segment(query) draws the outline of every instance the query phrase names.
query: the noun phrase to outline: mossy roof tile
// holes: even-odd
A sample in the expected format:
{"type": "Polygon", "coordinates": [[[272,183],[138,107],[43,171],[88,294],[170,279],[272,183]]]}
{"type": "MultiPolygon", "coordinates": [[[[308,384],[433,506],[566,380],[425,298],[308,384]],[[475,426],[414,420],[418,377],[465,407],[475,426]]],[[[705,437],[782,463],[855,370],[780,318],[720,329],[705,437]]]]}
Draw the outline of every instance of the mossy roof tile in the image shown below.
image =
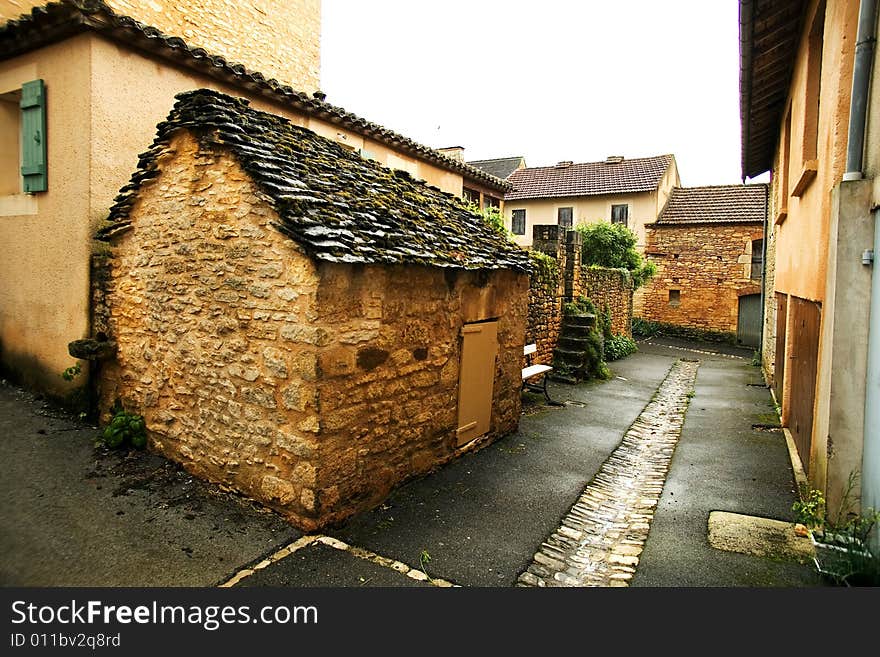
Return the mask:
{"type": "Polygon", "coordinates": [[[405,263],[469,269],[515,269],[527,272],[528,260],[526,252],[488,226],[457,197],[414,179],[406,172],[388,169],[279,116],[252,109],[246,99],[236,98],[211,90],[204,89],[180,94],[168,118],[159,124],[155,142],[140,159],[140,165],[111,208],[108,225],[98,233],[105,240],[129,228],[129,210],[144,181],[159,175],[158,159],[176,132],[188,129],[202,144],[228,148],[281,217],[277,229],[300,244],[315,259],[334,262],[359,263],[405,263]]]}

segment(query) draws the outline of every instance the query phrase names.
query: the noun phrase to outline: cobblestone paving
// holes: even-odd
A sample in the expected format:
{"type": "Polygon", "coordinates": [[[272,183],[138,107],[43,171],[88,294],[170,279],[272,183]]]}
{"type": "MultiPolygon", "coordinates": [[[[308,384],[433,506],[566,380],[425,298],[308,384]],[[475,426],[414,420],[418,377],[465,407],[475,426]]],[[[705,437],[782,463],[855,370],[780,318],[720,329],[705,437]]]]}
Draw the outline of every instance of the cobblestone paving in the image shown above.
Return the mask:
{"type": "Polygon", "coordinates": [[[544,542],[531,563],[518,579],[517,586],[607,587],[627,586],[635,573],[663,487],[673,453],[680,434],[699,365],[698,361],[682,359],[674,364],[649,403],[627,431],[620,444],[608,458],[554,533],[544,542]]]}

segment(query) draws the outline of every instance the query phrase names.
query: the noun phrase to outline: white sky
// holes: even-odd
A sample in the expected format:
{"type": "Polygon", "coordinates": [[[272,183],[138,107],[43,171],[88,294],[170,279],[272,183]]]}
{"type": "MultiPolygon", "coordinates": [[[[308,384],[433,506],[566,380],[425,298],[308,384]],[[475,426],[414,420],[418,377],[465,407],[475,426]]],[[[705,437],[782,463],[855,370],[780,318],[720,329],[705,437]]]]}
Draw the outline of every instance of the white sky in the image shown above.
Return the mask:
{"type": "Polygon", "coordinates": [[[609,155],[635,157],[674,153],[683,186],[740,183],[740,160],[738,0],[527,0],[322,0],[322,86],[328,101],[431,147],[464,146],[466,160],[524,155],[528,166],[550,165],[562,160],[581,162],[602,160],[609,155]]]}

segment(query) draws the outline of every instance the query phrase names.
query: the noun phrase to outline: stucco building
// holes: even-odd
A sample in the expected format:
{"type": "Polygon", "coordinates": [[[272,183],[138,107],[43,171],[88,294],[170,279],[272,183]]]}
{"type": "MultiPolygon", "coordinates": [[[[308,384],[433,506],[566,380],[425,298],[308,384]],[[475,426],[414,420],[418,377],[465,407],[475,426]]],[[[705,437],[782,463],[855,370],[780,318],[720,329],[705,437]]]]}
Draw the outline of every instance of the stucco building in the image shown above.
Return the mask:
{"type": "Polygon", "coordinates": [[[397,484],[518,426],[522,357],[528,305],[528,254],[490,228],[457,197],[364,158],[284,118],[250,108],[246,102],[207,89],[182,94],[129,183],[122,190],[99,236],[110,244],[95,266],[93,330],[115,346],[115,355],[100,362],[98,382],[103,413],[118,399],[125,409],[144,415],[152,448],[177,461],[195,474],[233,487],[275,509],[306,530],[314,529],[377,503],[397,484]]]}
{"type": "Polygon", "coordinates": [[[643,287],[640,317],[651,321],[724,334],[734,334],[741,344],[759,348],[761,335],[761,289],[763,269],[763,228],[767,213],[767,185],[723,185],[687,188],[675,187],[656,222],[647,224],[645,256],[657,266],[657,274],[643,287]]]}
{"type": "Polygon", "coordinates": [[[745,177],[772,170],[763,359],[764,370],[781,405],[782,423],[792,438],[812,486],[824,490],[831,509],[837,508],[851,473],[860,473],[862,506],[880,508],[880,277],[870,254],[880,252],[877,226],[880,189],[876,180],[880,163],[880,82],[875,45],[877,34],[876,2],[850,0],[740,0],[741,62],[742,170],[745,177]]]}
{"type": "Polygon", "coordinates": [[[44,4],[23,0],[2,2],[0,33],[0,238],[6,249],[0,265],[0,364],[5,372],[30,386],[61,397],[82,388],[86,375],[68,383],[58,375],[73,363],[66,346],[72,336],[89,334],[89,261],[92,235],[138,160],[138,153],[151,139],[177,93],[204,87],[251,99],[253,106],[282,116],[390,168],[401,170],[459,197],[466,183],[501,197],[510,184],[327,102],[319,90],[320,0],[295,0],[281,3],[268,0],[191,0],[146,2],[73,0],[44,4]]]}
{"type": "Polygon", "coordinates": [[[504,195],[506,227],[511,230],[517,243],[526,246],[531,244],[534,225],[554,224],[569,227],[603,220],[624,224],[636,233],[640,250],[645,245],[645,224],[655,221],[672,188],[681,184],[674,155],[662,155],[654,157],[626,159],[615,155],[603,161],[586,163],[560,162],[554,166],[517,168],[506,178],[514,187],[504,195]]]}

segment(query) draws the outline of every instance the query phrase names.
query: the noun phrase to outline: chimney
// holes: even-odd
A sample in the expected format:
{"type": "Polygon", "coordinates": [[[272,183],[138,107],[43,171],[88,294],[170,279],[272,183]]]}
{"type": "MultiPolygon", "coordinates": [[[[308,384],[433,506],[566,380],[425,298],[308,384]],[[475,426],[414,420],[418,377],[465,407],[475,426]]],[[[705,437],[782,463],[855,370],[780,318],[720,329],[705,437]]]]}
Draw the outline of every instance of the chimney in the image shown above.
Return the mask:
{"type": "Polygon", "coordinates": [[[617,164],[623,162],[624,157],[619,155],[609,155],[604,162],[607,164],[617,164]]]}
{"type": "Polygon", "coordinates": [[[439,148],[437,151],[459,162],[464,162],[464,147],[460,146],[452,146],[454,147],[439,148]]]}
{"type": "Polygon", "coordinates": [[[555,167],[555,168],[560,169],[562,169],[570,167],[573,163],[573,161],[559,161],[555,167]]]}

